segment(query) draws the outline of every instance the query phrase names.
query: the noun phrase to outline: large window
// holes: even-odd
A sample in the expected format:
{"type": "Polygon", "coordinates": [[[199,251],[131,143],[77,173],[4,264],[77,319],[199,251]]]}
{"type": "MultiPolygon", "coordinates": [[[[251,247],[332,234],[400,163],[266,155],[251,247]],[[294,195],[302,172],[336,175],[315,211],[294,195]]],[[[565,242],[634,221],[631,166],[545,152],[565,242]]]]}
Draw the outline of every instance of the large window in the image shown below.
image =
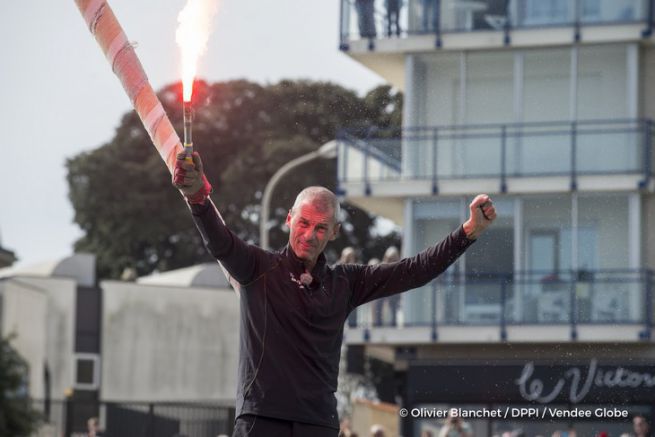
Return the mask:
{"type": "Polygon", "coordinates": [[[417,75],[423,85],[415,88],[418,105],[417,121],[416,125],[423,126],[442,126],[463,123],[458,117],[461,111],[461,63],[460,56],[453,54],[438,56],[424,56],[419,58],[418,67],[419,71],[417,75]]]}
{"type": "Polygon", "coordinates": [[[546,49],[531,51],[524,53],[523,94],[521,101],[523,118],[524,122],[539,121],[564,120],[569,119],[571,114],[569,108],[570,101],[571,61],[571,49],[546,49]]]}
{"type": "MultiPolygon", "coordinates": [[[[416,201],[413,206],[413,252],[417,253],[445,238],[449,234],[461,223],[462,200],[458,199],[435,202],[424,202],[416,201]]],[[[445,313],[451,314],[457,311],[456,290],[449,288],[440,290],[438,296],[433,290],[433,285],[429,284],[405,295],[402,305],[405,323],[410,324],[421,324],[430,323],[432,319],[432,309],[438,306],[442,319],[445,313]],[[432,300],[439,298],[439,305],[432,300]]],[[[444,274],[446,278],[454,274],[457,270],[458,266],[452,266],[450,270],[444,274]]]]}
{"type": "Polygon", "coordinates": [[[530,199],[525,199],[523,203],[524,255],[526,270],[541,272],[544,277],[555,274],[561,271],[571,269],[571,244],[570,233],[564,232],[571,229],[571,201],[570,196],[565,196],[530,199]]]}
{"type": "MultiPolygon", "coordinates": [[[[415,97],[415,121],[409,125],[424,127],[439,126],[448,126],[462,123],[460,116],[462,111],[461,104],[461,78],[460,74],[461,58],[457,55],[447,55],[436,57],[420,57],[416,58],[414,75],[416,82],[412,87],[415,97]]],[[[403,144],[403,173],[409,177],[419,177],[431,175],[436,162],[437,174],[448,176],[461,172],[457,162],[458,156],[457,143],[451,139],[435,144],[433,136],[428,132],[421,135],[410,135],[403,144]],[[434,153],[438,154],[436,161],[434,153]]]]}
{"type": "Polygon", "coordinates": [[[626,118],[631,111],[627,106],[628,85],[629,73],[628,69],[627,46],[623,45],[601,45],[597,46],[581,46],[578,50],[577,106],[577,118],[581,120],[590,119],[601,119],[626,118]]]}
{"type": "Polygon", "coordinates": [[[528,26],[540,25],[561,24],[573,21],[573,2],[566,0],[525,0],[517,3],[519,3],[519,14],[522,19],[521,24],[528,26]]]}
{"type": "Polygon", "coordinates": [[[512,21],[516,26],[543,26],[572,24],[576,21],[587,24],[614,22],[628,22],[642,20],[646,15],[647,2],[643,0],[579,0],[575,1],[569,0],[521,0],[513,3],[513,9],[515,16],[512,21]]]}
{"type": "MultiPolygon", "coordinates": [[[[639,321],[643,314],[645,286],[638,271],[640,249],[633,235],[641,230],[631,228],[632,218],[640,214],[638,202],[630,201],[630,194],[598,194],[520,197],[520,199],[497,197],[495,201],[499,216],[497,221],[437,283],[436,291],[429,285],[404,295],[402,306],[405,324],[430,324],[434,309],[437,323],[497,323],[500,319],[503,301],[506,321],[510,323],[568,323],[573,311],[579,322],[639,321]]],[[[416,253],[441,240],[460,224],[468,212],[469,198],[433,201],[418,201],[414,202],[410,252],[416,253]]]]}
{"type": "Polygon", "coordinates": [[[425,130],[418,136],[407,130],[403,143],[403,174],[409,178],[428,178],[436,171],[437,177],[489,177],[497,174],[501,168],[502,144],[505,144],[505,171],[510,175],[570,175],[573,162],[578,173],[640,172],[643,167],[643,129],[634,120],[638,112],[638,49],[632,45],[610,44],[603,45],[521,51],[471,52],[464,54],[445,53],[412,57],[411,81],[405,127],[427,127],[462,126],[455,129],[425,130]],[[502,141],[502,125],[506,125],[507,139],[502,141]],[[577,150],[572,160],[572,147],[577,150]]]}
{"type": "Polygon", "coordinates": [[[486,52],[482,53],[472,52],[465,55],[449,53],[418,56],[410,91],[416,103],[405,126],[440,126],[458,124],[474,124],[576,120],[621,119],[633,117],[638,113],[635,82],[637,78],[638,61],[634,47],[624,44],[609,44],[574,48],[557,48],[486,52]],[[577,71],[577,76],[572,80],[572,71],[577,71]],[[636,56],[629,56],[632,51],[636,56]]]}
{"type": "Polygon", "coordinates": [[[466,85],[464,115],[466,124],[494,123],[502,123],[513,119],[514,115],[513,99],[507,97],[513,95],[513,52],[497,52],[495,53],[472,53],[466,56],[466,85]]]}

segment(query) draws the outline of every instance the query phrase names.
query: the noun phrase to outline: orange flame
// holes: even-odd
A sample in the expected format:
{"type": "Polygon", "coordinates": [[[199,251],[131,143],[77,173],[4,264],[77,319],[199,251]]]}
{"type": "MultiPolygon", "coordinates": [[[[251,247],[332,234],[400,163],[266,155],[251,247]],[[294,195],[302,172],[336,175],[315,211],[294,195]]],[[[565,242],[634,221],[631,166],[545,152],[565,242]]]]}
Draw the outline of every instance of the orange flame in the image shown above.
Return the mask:
{"type": "Polygon", "coordinates": [[[184,102],[190,102],[193,90],[193,82],[197,72],[198,62],[200,57],[205,51],[211,28],[211,24],[218,8],[218,0],[189,0],[178,16],[178,26],[176,34],[176,40],[181,49],[182,80],[183,86],[183,96],[184,102]]]}

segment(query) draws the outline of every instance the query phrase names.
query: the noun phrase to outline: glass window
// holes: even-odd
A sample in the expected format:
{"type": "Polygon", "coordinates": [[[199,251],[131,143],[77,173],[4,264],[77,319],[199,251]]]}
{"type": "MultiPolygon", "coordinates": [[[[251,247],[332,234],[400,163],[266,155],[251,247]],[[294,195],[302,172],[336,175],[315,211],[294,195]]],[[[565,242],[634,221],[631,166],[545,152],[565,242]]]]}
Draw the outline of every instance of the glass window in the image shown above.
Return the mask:
{"type": "Polygon", "coordinates": [[[466,98],[465,105],[466,123],[474,124],[491,123],[505,123],[514,119],[513,97],[513,67],[514,53],[507,51],[489,53],[473,53],[467,56],[466,98]]]}
{"type": "Polygon", "coordinates": [[[579,120],[589,119],[600,119],[627,118],[630,113],[627,106],[627,97],[628,93],[627,84],[627,45],[599,45],[597,46],[581,46],[578,50],[577,116],[579,120]]]}
{"type": "Polygon", "coordinates": [[[524,7],[522,24],[528,26],[559,24],[573,22],[573,17],[572,3],[568,0],[527,0],[523,2],[524,7]]]}
{"type": "Polygon", "coordinates": [[[638,248],[629,249],[629,204],[627,195],[612,195],[607,194],[600,196],[580,196],[578,200],[578,219],[579,223],[578,246],[578,269],[629,269],[630,250],[638,250],[638,248]]]}
{"type": "MultiPolygon", "coordinates": [[[[436,8],[437,4],[437,0],[409,0],[408,15],[410,33],[431,33],[436,31],[436,22],[438,15],[436,8]]],[[[449,28],[445,28],[442,20],[442,29],[446,30],[449,28]]],[[[442,10],[448,10],[442,7],[442,10]]]]}
{"type": "Polygon", "coordinates": [[[542,229],[531,231],[529,238],[529,265],[532,270],[543,272],[545,274],[553,274],[558,270],[559,262],[559,232],[556,230],[549,230],[542,229]]]}
{"type": "Polygon", "coordinates": [[[423,126],[441,126],[462,123],[456,118],[460,112],[460,59],[458,55],[447,54],[436,56],[422,56],[418,63],[424,72],[425,87],[415,87],[417,101],[423,100],[418,108],[418,119],[416,125],[423,126]]]}
{"type": "Polygon", "coordinates": [[[572,250],[570,234],[571,224],[571,198],[569,194],[561,197],[549,197],[525,199],[523,203],[523,242],[525,273],[517,294],[515,313],[518,320],[529,323],[560,323],[569,321],[570,309],[570,256],[566,257],[572,250]]]}
{"type": "Polygon", "coordinates": [[[621,21],[633,21],[643,19],[647,2],[642,0],[581,0],[580,20],[584,23],[597,23],[621,21]]]}
{"type": "Polygon", "coordinates": [[[524,76],[523,117],[524,121],[558,121],[565,120],[570,118],[569,106],[571,53],[570,49],[550,49],[529,51],[524,54],[524,76]]]}
{"type": "Polygon", "coordinates": [[[524,220],[526,264],[529,270],[546,270],[545,275],[571,269],[570,258],[560,256],[566,252],[571,253],[571,240],[570,235],[571,223],[571,196],[530,199],[524,199],[524,220]]]}
{"type": "MultiPolygon", "coordinates": [[[[427,202],[414,201],[413,246],[414,252],[417,253],[438,242],[444,238],[459,226],[461,205],[460,200],[431,201],[427,202]]],[[[433,301],[437,293],[433,292],[433,284],[427,285],[403,295],[402,312],[403,310],[405,324],[426,324],[431,322],[432,316],[433,301]]],[[[439,302],[446,302],[442,305],[437,305],[437,309],[440,313],[439,319],[443,319],[444,313],[452,314],[456,308],[447,308],[443,305],[457,305],[448,297],[457,295],[457,291],[443,284],[448,282],[448,278],[455,270],[457,266],[452,266],[442,277],[439,293],[439,302]]]]}
{"type": "MultiPolygon", "coordinates": [[[[442,55],[438,56],[423,56],[417,60],[417,85],[412,87],[415,93],[416,104],[415,119],[411,121],[409,125],[426,127],[443,126],[449,126],[460,123],[458,116],[460,112],[460,57],[456,55],[442,55]]],[[[403,167],[404,173],[411,177],[432,176],[435,163],[437,167],[437,174],[446,178],[459,170],[456,166],[457,151],[455,142],[451,139],[445,139],[435,143],[432,133],[424,130],[422,134],[414,135],[404,141],[403,167]],[[437,155],[435,160],[435,147],[437,155]]]]}

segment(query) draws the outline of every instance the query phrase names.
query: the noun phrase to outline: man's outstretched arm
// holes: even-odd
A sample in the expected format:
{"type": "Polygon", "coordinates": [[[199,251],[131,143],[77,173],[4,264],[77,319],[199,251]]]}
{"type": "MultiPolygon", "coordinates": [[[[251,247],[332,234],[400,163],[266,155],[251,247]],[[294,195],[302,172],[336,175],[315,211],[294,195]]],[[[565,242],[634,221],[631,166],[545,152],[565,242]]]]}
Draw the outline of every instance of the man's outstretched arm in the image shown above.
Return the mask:
{"type": "Polygon", "coordinates": [[[193,163],[185,161],[186,155],[182,153],[177,156],[173,179],[173,185],[180,190],[187,201],[193,215],[193,219],[210,254],[219,261],[229,274],[241,284],[246,284],[253,280],[259,270],[263,255],[259,249],[244,242],[226,227],[217,209],[209,197],[212,188],[204,174],[202,162],[198,152],[193,153],[193,163]]]}
{"type": "Polygon", "coordinates": [[[460,257],[465,251],[486,229],[496,219],[496,212],[492,202],[488,195],[478,195],[469,205],[470,215],[468,220],[440,242],[412,257],[406,258],[394,263],[351,267],[359,270],[355,275],[355,280],[353,284],[352,308],[373,300],[416,288],[424,285],[442,273],[460,257]]]}

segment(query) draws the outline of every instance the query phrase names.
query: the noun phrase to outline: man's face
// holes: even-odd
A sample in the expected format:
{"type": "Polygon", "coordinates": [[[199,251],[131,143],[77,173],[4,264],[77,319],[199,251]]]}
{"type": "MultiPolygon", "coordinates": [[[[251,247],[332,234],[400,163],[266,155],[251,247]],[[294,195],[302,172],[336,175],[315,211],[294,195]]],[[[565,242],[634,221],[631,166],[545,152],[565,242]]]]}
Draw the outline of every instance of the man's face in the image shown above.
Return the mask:
{"type": "Polygon", "coordinates": [[[633,420],[633,426],[634,430],[637,435],[637,436],[648,435],[649,428],[648,424],[644,418],[639,416],[635,416],[633,420]]]}
{"type": "Polygon", "coordinates": [[[289,241],[291,247],[296,256],[304,261],[313,264],[325,248],[328,242],[335,239],[338,233],[339,225],[335,223],[334,212],[329,208],[323,211],[315,207],[310,200],[303,203],[294,210],[289,212],[286,222],[290,230],[289,241]]]}

